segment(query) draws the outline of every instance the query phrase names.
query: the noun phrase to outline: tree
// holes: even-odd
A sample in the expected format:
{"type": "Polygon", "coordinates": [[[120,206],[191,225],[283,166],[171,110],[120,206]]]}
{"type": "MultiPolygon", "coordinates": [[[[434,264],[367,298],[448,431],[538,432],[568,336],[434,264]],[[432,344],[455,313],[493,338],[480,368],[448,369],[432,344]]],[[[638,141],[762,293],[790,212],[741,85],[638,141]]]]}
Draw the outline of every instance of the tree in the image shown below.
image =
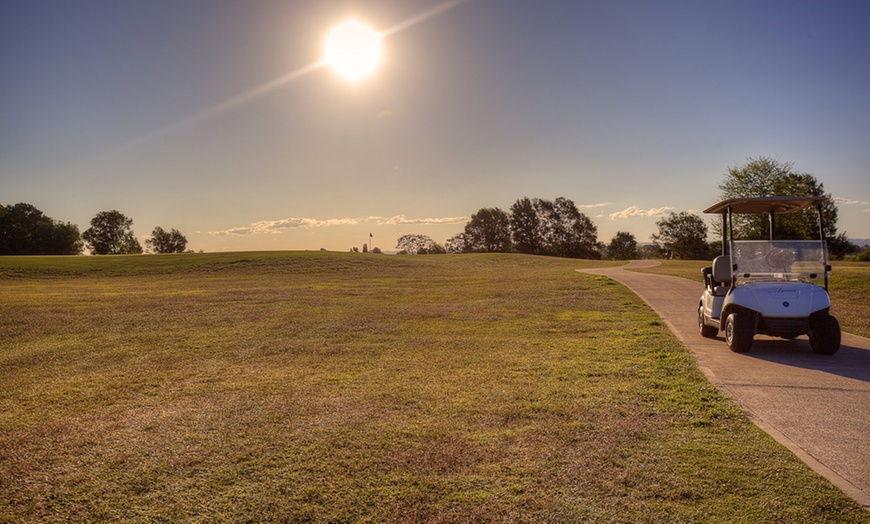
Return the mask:
{"type": "Polygon", "coordinates": [[[539,255],[544,253],[544,244],[542,236],[541,222],[534,203],[527,197],[518,200],[511,206],[510,223],[511,236],[514,248],[518,252],[522,253],[539,255]]]}
{"type": "MultiPolygon", "coordinates": [[[[809,196],[831,198],[830,194],[825,192],[824,185],[811,174],[795,172],[792,163],[787,162],[783,163],[769,157],[749,158],[745,165],[730,167],[719,186],[721,199],[748,197],[785,196],[809,196]]],[[[818,238],[817,212],[814,208],[777,216],[776,235],[780,239],[809,240],[818,238]]],[[[832,256],[840,258],[852,247],[845,233],[837,234],[838,211],[835,202],[829,201],[822,205],[822,215],[824,223],[824,230],[832,256]]],[[[734,234],[737,238],[752,240],[768,239],[770,235],[768,217],[759,215],[741,215],[733,215],[734,234]]],[[[714,224],[714,231],[721,233],[721,223],[714,224]]]]}
{"type": "Polygon", "coordinates": [[[465,225],[464,238],[465,242],[464,251],[479,252],[506,252],[510,250],[511,244],[510,219],[507,213],[499,208],[483,208],[471,216],[471,220],[465,225]]]}
{"type": "Polygon", "coordinates": [[[408,254],[412,255],[419,254],[437,254],[446,253],[445,248],[426,235],[412,234],[407,234],[399,238],[396,248],[399,250],[399,254],[408,254]]]}
{"type": "Polygon", "coordinates": [[[633,260],[638,258],[637,240],[631,233],[619,231],[612,239],[607,248],[607,258],[614,260],[633,260]]]}
{"type": "Polygon", "coordinates": [[[77,226],[68,222],[64,223],[52,219],[30,204],[20,203],[7,206],[0,205],[0,255],[69,255],[80,254],[84,248],[77,226]]]}
{"type": "Polygon", "coordinates": [[[674,256],[681,259],[706,259],[709,255],[709,247],[706,240],[707,236],[707,226],[699,216],[685,212],[676,213],[672,212],[669,216],[656,222],[660,232],[650,237],[655,242],[663,242],[666,248],[672,251],[674,256]]]}
{"type": "Polygon", "coordinates": [[[533,203],[538,215],[543,245],[543,254],[564,257],[594,259],[600,259],[599,244],[597,237],[597,228],[587,216],[579,211],[573,201],[560,196],[554,201],[535,199],[533,203]]]}
{"type": "Polygon", "coordinates": [[[165,231],[158,225],[152,232],[152,236],[145,241],[146,245],[157,253],[161,254],[176,253],[184,253],[188,242],[185,236],[177,230],[173,228],[170,232],[165,231]]]}
{"type": "Polygon", "coordinates": [[[460,233],[448,239],[446,243],[446,250],[448,253],[455,254],[462,253],[465,251],[466,239],[464,233],[460,233]]]}
{"type": "Polygon", "coordinates": [[[92,254],[98,255],[109,254],[142,254],[142,248],[131,229],[133,220],[116,210],[99,212],[91,221],[91,227],[83,233],[82,237],[87,244],[92,254]]]}

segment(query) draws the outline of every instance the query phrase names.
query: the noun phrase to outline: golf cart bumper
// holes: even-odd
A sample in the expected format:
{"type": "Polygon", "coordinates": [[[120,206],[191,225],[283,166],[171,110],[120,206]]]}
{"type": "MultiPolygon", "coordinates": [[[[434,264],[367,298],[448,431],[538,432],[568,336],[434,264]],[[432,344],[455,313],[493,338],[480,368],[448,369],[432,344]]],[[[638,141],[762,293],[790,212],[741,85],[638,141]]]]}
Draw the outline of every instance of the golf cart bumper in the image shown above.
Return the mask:
{"type": "Polygon", "coordinates": [[[757,328],[757,332],[765,335],[787,338],[794,338],[808,333],[809,323],[808,318],[773,318],[761,317],[757,328]]]}

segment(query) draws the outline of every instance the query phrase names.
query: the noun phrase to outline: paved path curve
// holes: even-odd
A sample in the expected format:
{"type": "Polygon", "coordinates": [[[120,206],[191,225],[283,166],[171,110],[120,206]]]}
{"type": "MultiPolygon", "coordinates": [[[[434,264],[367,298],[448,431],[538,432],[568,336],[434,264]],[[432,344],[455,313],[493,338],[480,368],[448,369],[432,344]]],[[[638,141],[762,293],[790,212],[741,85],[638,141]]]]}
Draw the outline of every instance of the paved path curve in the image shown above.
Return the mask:
{"type": "Polygon", "coordinates": [[[577,271],[606,276],[627,286],[651,306],[692,353],[698,366],[715,385],[748,412],[756,424],[793,452],[811,467],[865,507],[870,510],[870,339],[844,333],[840,351],[831,357],[812,353],[806,336],[793,341],[757,336],[751,352],[742,354],[730,352],[722,337],[707,340],[699,334],[697,323],[697,306],[704,287],[699,276],[697,283],[683,278],[630,271],[623,269],[650,267],[660,264],[652,261],[633,261],[628,266],[577,271]]]}

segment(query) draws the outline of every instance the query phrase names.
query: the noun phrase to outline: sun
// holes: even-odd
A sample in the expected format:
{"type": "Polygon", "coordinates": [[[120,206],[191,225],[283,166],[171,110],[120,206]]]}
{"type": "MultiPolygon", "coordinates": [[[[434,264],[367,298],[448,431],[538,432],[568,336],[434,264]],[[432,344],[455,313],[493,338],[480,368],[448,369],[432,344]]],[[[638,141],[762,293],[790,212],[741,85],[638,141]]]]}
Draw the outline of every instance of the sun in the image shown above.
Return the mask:
{"type": "Polygon", "coordinates": [[[374,71],[380,61],[382,53],[381,42],[381,35],[366,24],[355,20],[351,20],[342,23],[335,27],[326,38],[324,63],[328,65],[339,75],[351,81],[357,81],[374,71]]]}

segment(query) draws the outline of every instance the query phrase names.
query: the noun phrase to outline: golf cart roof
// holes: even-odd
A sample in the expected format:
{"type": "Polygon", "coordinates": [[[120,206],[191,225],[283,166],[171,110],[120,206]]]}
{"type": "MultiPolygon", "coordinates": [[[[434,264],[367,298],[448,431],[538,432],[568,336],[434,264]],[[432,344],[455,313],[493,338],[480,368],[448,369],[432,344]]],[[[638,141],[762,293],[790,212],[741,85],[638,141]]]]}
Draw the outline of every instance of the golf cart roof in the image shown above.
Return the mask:
{"type": "Polygon", "coordinates": [[[764,214],[773,213],[780,214],[793,212],[826,202],[829,198],[821,197],[799,196],[773,196],[769,197],[734,198],[721,201],[707,208],[702,212],[713,214],[724,214],[730,206],[732,213],[741,214],[764,214]]]}

